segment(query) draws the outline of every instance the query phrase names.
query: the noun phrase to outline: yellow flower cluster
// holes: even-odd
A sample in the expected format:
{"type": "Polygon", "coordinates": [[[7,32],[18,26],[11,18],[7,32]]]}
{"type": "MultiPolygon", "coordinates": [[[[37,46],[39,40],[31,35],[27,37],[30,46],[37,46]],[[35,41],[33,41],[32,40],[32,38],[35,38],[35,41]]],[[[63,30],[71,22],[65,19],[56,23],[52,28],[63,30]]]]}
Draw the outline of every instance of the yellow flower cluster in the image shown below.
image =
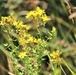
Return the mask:
{"type": "Polygon", "coordinates": [[[57,63],[61,62],[61,58],[60,57],[61,53],[58,49],[57,51],[53,51],[50,55],[51,59],[49,60],[52,62],[57,63]]]}
{"type": "MultiPolygon", "coordinates": [[[[28,33],[28,30],[32,27],[30,25],[26,25],[23,23],[23,21],[20,21],[20,20],[16,20],[16,18],[13,15],[7,16],[7,17],[2,17],[0,22],[0,26],[4,27],[6,31],[8,27],[10,30],[8,30],[9,31],[12,29],[18,35],[18,38],[17,38],[20,45],[24,47],[24,46],[28,46],[29,43],[30,45],[38,45],[42,43],[42,40],[41,39],[38,39],[34,37],[31,34],[28,33]],[[10,28],[12,28],[10,29],[10,28]]],[[[26,56],[26,52],[20,52],[19,56],[20,58],[24,58],[26,56]]],[[[39,9],[39,8],[37,8],[37,12],[39,10],[40,13],[42,12],[42,10],[39,9]]],[[[39,14],[40,16],[41,14],[39,14]]],[[[43,11],[44,14],[44,11],[43,11]]]]}
{"type": "Polygon", "coordinates": [[[32,36],[31,35],[26,33],[24,36],[25,37],[20,37],[19,40],[20,45],[24,45],[23,46],[27,44],[29,44],[34,45],[32,44],[37,45],[38,45],[42,43],[42,40],[41,39],[37,39],[32,36]]]}
{"type": "Polygon", "coordinates": [[[38,7],[37,6],[36,10],[28,12],[26,16],[26,18],[31,18],[29,17],[33,18],[34,21],[39,21],[41,24],[41,21],[44,25],[48,20],[50,20],[45,13],[45,11],[41,9],[38,7]]]}
{"type": "Polygon", "coordinates": [[[28,35],[28,30],[32,27],[29,25],[24,25],[22,21],[14,21],[13,24],[16,28],[17,30],[18,28],[18,33],[17,33],[19,36],[18,40],[20,45],[24,45],[23,46],[27,44],[33,44],[31,45],[36,44],[37,45],[42,43],[42,40],[41,39],[37,39],[31,35],[29,33],[28,35]]]}
{"type": "Polygon", "coordinates": [[[15,19],[15,17],[11,15],[12,16],[5,17],[1,17],[0,26],[3,25],[1,26],[8,25],[12,25],[12,24],[15,19]]]}
{"type": "Polygon", "coordinates": [[[20,28],[24,27],[23,21],[16,21],[16,19],[13,23],[14,26],[19,29],[20,28]]]}
{"type": "Polygon", "coordinates": [[[27,56],[26,52],[22,51],[24,52],[20,52],[19,54],[19,58],[23,59],[26,55],[27,56]]]}

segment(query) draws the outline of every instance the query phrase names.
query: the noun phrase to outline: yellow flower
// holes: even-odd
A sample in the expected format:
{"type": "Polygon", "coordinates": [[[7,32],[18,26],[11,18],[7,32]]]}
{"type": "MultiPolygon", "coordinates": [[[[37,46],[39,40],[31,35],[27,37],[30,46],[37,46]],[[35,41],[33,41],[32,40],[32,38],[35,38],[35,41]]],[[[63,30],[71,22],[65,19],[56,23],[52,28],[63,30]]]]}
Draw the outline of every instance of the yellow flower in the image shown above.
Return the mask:
{"type": "Polygon", "coordinates": [[[36,14],[35,13],[34,11],[31,11],[27,13],[26,18],[28,18],[36,14]]]}
{"type": "Polygon", "coordinates": [[[26,52],[20,52],[19,54],[19,58],[22,58],[23,59],[26,55],[27,57],[26,52]]]}
{"type": "Polygon", "coordinates": [[[18,24],[17,20],[16,22],[15,20],[13,23],[14,26],[17,26],[18,24]]]}
{"type": "Polygon", "coordinates": [[[16,28],[23,28],[23,22],[21,21],[14,21],[13,24],[16,28]]]}
{"type": "Polygon", "coordinates": [[[21,37],[19,39],[18,38],[19,44],[24,46],[25,45],[27,40],[23,37],[21,37]]]}
{"type": "MultiPolygon", "coordinates": [[[[51,20],[47,17],[47,15],[45,14],[45,11],[43,10],[38,7],[36,8],[36,10],[28,12],[26,16],[26,18],[32,18],[33,19],[33,21],[36,21],[36,22],[43,22],[44,25],[48,20],[51,20]]],[[[40,23],[39,24],[40,24],[40,23]]],[[[41,24],[42,24],[42,23],[41,24]]]]}
{"type": "Polygon", "coordinates": [[[33,43],[34,42],[34,38],[30,35],[31,36],[27,38],[27,43],[33,43]]]}
{"type": "Polygon", "coordinates": [[[61,56],[61,53],[58,49],[57,51],[53,51],[50,55],[51,58],[50,61],[53,62],[57,63],[61,61],[60,54],[61,56]]]}
{"type": "Polygon", "coordinates": [[[1,17],[1,19],[0,24],[3,25],[12,25],[12,24],[15,19],[15,17],[13,16],[10,16],[6,17],[1,17]]]}
{"type": "Polygon", "coordinates": [[[44,24],[48,21],[50,20],[46,15],[45,13],[44,15],[42,15],[41,19],[42,19],[44,24]]]}
{"type": "Polygon", "coordinates": [[[38,7],[36,9],[36,13],[40,16],[45,13],[44,10],[43,10],[38,7]]]}
{"type": "Polygon", "coordinates": [[[39,17],[40,16],[45,13],[44,10],[43,10],[38,7],[37,6],[36,10],[28,12],[26,16],[26,18],[32,17],[33,18],[39,17]]]}
{"type": "Polygon", "coordinates": [[[37,42],[35,43],[40,44],[42,43],[42,40],[41,39],[37,39],[37,42]]]}
{"type": "Polygon", "coordinates": [[[59,57],[54,61],[58,63],[62,61],[62,58],[59,57]]]}
{"type": "Polygon", "coordinates": [[[0,25],[4,26],[5,25],[5,21],[0,21],[0,25]]]}
{"type": "Polygon", "coordinates": [[[53,52],[49,55],[53,58],[56,58],[57,57],[57,53],[55,52],[53,52]]]}
{"type": "Polygon", "coordinates": [[[52,58],[56,58],[60,56],[61,53],[58,49],[57,51],[53,51],[50,55],[52,58]]]}

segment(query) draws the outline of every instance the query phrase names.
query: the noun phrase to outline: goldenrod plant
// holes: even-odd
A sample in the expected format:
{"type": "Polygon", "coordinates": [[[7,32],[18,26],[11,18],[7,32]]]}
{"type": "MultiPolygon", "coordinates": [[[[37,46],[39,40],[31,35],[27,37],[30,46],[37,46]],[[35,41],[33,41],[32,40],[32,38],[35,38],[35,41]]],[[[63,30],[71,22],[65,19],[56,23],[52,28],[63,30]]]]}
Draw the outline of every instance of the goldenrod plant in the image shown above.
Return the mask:
{"type": "MultiPolygon", "coordinates": [[[[44,9],[43,11],[40,7],[37,7],[36,9],[27,13],[26,18],[26,19],[31,18],[32,18],[32,21],[37,24],[36,29],[37,29],[37,33],[39,33],[36,37],[29,33],[29,29],[30,30],[32,25],[28,25],[23,22],[24,21],[18,20],[17,20],[15,16],[12,13],[10,16],[4,17],[2,15],[0,22],[0,26],[3,32],[4,32],[8,39],[3,45],[8,51],[11,59],[13,63],[13,65],[18,75],[41,75],[39,74],[44,73],[44,75],[62,75],[62,71],[63,73],[63,75],[67,75],[66,74],[62,66],[63,63],[68,69],[71,73],[72,75],[76,75],[75,74],[72,70],[68,65],[68,63],[60,56],[63,54],[62,50],[59,50],[55,49],[49,50],[47,45],[48,43],[47,39],[51,43],[54,38],[54,41],[57,37],[57,32],[55,27],[53,26],[51,31],[48,32],[48,36],[49,35],[46,40],[42,38],[42,35],[38,35],[40,34],[39,25],[40,26],[42,25],[44,28],[46,24],[50,19],[46,14],[44,9]],[[48,57],[50,61],[47,64],[49,65],[50,71],[46,71],[49,73],[43,72],[42,63],[43,65],[42,61],[46,59],[42,58],[45,56],[49,56],[48,57]],[[18,43],[17,45],[15,44],[18,43]]],[[[10,75],[12,75],[11,73],[10,75]]]]}

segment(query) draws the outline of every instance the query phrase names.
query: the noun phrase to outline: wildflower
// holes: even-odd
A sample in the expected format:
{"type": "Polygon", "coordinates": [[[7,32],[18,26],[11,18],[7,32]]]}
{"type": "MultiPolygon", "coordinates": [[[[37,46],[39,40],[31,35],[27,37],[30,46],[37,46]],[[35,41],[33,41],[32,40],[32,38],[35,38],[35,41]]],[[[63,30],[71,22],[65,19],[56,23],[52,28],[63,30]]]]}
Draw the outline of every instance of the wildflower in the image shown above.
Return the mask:
{"type": "Polygon", "coordinates": [[[13,16],[9,16],[7,17],[1,17],[1,19],[0,23],[2,26],[5,25],[11,25],[9,24],[13,25],[12,24],[15,19],[15,17],[13,16]]]}
{"type": "Polygon", "coordinates": [[[5,21],[0,21],[0,25],[3,25],[1,26],[5,25],[5,21]]]}
{"type": "Polygon", "coordinates": [[[50,55],[52,58],[56,58],[60,56],[61,53],[58,49],[57,51],[53,51],[50,55]]]}
{"type": "Polygon", "coordinates": [[[21,21],[14,21],[13,24],[17,29],[18,27],[18,29],[23,27],[23,22],[21,21]]]}
{"type": "Polygon", "coordinates": [[[44,10],[43,10],[38,7],[37,6],[36,11],[37,15],[42,16],[40,15],[45,14],[44,10]]]}
{"type": "Polygon", "coordinates": [[[42,40],[41,39],[37,39],[37,42],[35,43],[40,44],[42,43],[42,40]]]}
{"type": "Polygon", "coordinates": [[[26,55],[27,57],[26,52],[20,52],[19,54],[19,58],[22,58],[23,59],[26,55]]]}
{"type": "MultiPolygon", "coordinates": [[[[45,13],[45,11],[41,9],[38,7],[37,6],[36,10],[28,12],[26,16],[26,18],[30,18],[30,17],[34,20],[32,21],[41,22],[42,22],[41,25],[43,23],[44,24],[49,20],[50,20],[45,13]]],[[[39,24],[40,24],[41,23],[39,23],[39,24]]]]}
{"type": "Polygon", "coordinates": [[[34,15],[36,13],[33,11],[31,11],[27,13],[26,18],[28,18],[34,15]]]}
{"type": "Polygon", "coordinates": [[[17,20],[16,22],[15,20],[13,23],[14,26],[17,26],[18,24],[17,20]]]}
{"type": "Polygon", "coordinates": [[[27,43],[33,43],[34,41],[34,36],[33,38],[30,34],[30,37],[27,38],[27,43]]]}
{"type": "Polygon", "coordinates": [[[44,15],[42,15],[41,19],[42,19],[44,24],[48,21],[50,20],[46,15],[45,13],[44,15]]]}
{"type": "Polygon", "coordinates": [[[25,40],[24,37],[20,37],[18,40],[20,45],[23,45],[24,46],[26,42],[26,38],[25,40]]]}
{"type": "Polygon", "coordinates": [[[61,52],[58,50],[56,51],[54,51],[50,54],[51,60],[49,61],[57,63],[61,61],[60,54],[61,56],[61,52]]]}
{"type": "Polygon", "coordinates": [[[36,10],[28,12],[26,16],[26,18],[32,17],[33,18],[39,17],[46,12],[43,11],[45,10],[43,10],[38,7],[37,6],[36,10]]]}

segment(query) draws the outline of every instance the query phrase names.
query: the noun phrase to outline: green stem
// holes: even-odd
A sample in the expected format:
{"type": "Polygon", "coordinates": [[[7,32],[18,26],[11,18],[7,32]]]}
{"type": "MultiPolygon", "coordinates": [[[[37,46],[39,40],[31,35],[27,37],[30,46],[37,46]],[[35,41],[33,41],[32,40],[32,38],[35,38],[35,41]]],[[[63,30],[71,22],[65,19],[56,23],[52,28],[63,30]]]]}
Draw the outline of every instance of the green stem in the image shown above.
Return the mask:
{"type": "Polygon", "coordinates": [[[53,74],[56,75],[56,73],[57,65],[55,64],[56,65],[52,64],[52,66],[53,74]]]}
{"type": "Polygon", "coordinates": [[[38,27],[37,26],[37,30],[40,36],[41,39],[41,33],[38,27]]]}
{"type": "Polygon", "coordinates": [[[64,70],[60,64],[61,71],[62,70],[64,74],[65,75],[66,75],[65,71],[64,70]]]}
{"type": "Polygon", "coordinates": [[[67,68],[68,68],[72,75],[76,75],[68,65],[64,59],[63,60],[63,61],[67,68]]]}
{"type": "Polygon", "coordinates": [[[15,44],[14,46],[13,40],[10,35],[9,32],[9,30],[7,34],[7,35],[9,39],[9,43],[11,46],[13,51],[14,48],[15,50],[15,44]]]}

